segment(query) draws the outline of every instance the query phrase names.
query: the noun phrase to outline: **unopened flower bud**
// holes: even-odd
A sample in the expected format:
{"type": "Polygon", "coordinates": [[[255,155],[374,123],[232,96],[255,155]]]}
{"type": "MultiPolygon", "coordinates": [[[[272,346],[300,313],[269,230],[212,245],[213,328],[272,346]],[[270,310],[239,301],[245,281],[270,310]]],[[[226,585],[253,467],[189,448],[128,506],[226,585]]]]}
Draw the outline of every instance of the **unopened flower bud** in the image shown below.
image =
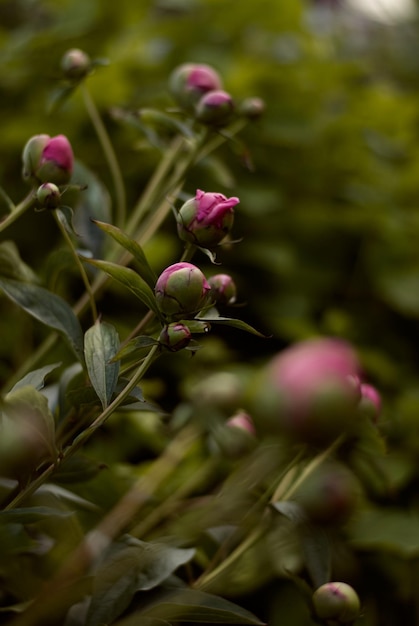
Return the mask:
{"type": "Polygon", "coordinates": [[[222,85],[219,74],[210,66],[205,64],[201,64],[185,63],[176,68],[172,73],[169,79],[169,88],[172,94],[181,106],[188,110],[193,111],[195,104],[199,101],[203,94],[213,90],[221,89],[222,85]]]}
{"type": "Polygon", "coordinates": [[[47,209],[54,209],[60,206],[61,202],[61,194],[59,189],[56,184],[50,183],[44,183],[37,189],[36,196],[38,201],[41,207],[47,209]]]}
{"type": "Polygon", "coordinates": [[[181,262],[170,266],[164,270],[157,280],[155,287],[155,294],[160,311],[166,316],[175,320],[179,319],[192,317],[204,308],[208,303],[208,296],[210,287],[204,275],[200,269],[194,265],[186,262],[181,262]]]}
{"type": "Polygon", "coordinates": [[[91,71],[91,59],[82,49],[70,49],[63,55],[61,62],[61,68],[66,78],[79,80],[86,76],[91,71]]]}
{"type": "Polygon", "coordinates": [[[239,108],[239,112],[242,116],[246,117],[250,120],[255,120],[259,118],[264,113],[265,109],[265,103],[261,98],[253,97],[251,98],[247,98],[241,102],[239,108]]]}
{"type": "Polygon", "coordinates": [[[369,384],[363,383],[360,385],[361,399],[360,397],[359,408],[362,413],[369,415],[373,423],[377,423],[381,412],[382,400],[380,395],[376,388],[369,384]]]}
{"type": "Polygon", "coordinates": [[[178,351],[184,348],[189,344],[192,337],[190,330],[186,325],[178,322],[174,322],[165,326],[162,330],[159,337],[159,342],[171,351],[174,352],[178,351]]]}
{"type": "Polygon", "coordinates": [[[233,100],[230,94],[222,90],[215,90],[209,92],[202,96],[196,106],[195,112],[195,116],[197,120],[204,124],[216,126],[223,126],[230,122],[235,108],[233,100]]]}
{"type": "Polygon", "coordinates": [[[331,338],[320,338],[301,342],[284,350],[271,360],[262,376],[261,387],[258,393],[260,414],[269,428],[274,428],[299,440],[318,445],[328,445],[331,440],[353,428],[357,420],[354,418],[359,395],[353,381],[359,372],[359,363],[351,346],[343,341],[331,338]]]}
{"type": "Polygon", "coordinates": [[[243,411],[239,411],[234,415],[227,420],[226,426],[230,428],[237,428],[247,433],[252,436],[255,436],[256,432],[254,424],[252,419],[250,415],[243,411]]]}
{"type": "Polygon", "coordinates": [[[310,523],[321,525],[333,525],[346,523],[356,508],[359,494],[359,485],[354,475],[345,465],[336,461],[330,461],[323,464],[308,476],[295,493],[295,500],[303,509],[310,523]]]}
{"type": "Polygon", "coordinates": [[[354,589],[348,584],[341,582],[331,582],[323,585],[315,591],[312,598],[315,611],[317,616],[328,624],[340,625],[349,624],[355,621],[359,615],[360,609],[360,601],[358,596],[354,589]]]}
{"type": "Polygon", "coordinates": [[[62,185],[69,182],[72,174],[74,157],[71,145],[67,138],[63,135],[59,135],[51,138],[49,135],[41,134],[33,137],[28,141],[24,148],[22,156],[23,164],[23,176],[25,180],[36,181],[40,183],[50,182],[58,185],[62,185]]]}
{"type": "Polygon", "coordinates": [[[180,209],[177,215],[177,225],[179,237],[184,241],[204,247],[210,247],[216,245],[221,242],[230,231],[233,225],[234,219],[234,214],[233,207],[240,202],[237,197],[228,198],[222,194],[197,190],[195,198],[188,200],[180,209]]]}
{"type": "Polygon", "coordinates": [[[211,288],[211,296],[217,305],[218,304],[228,305],[234,303],[236,299],[236,292],[237,294],[236,286],[231,276],[227,274],[218,274],[209,278],[208,282],[211,288]]]}
{"type": "Polygon", "coordinates": [[[237,410],[237,406],[241,401],[243,390],[242,382],[236,374],[229,372],[224,372],[220,371],[209,376],[195,384],[192,388],[190,394],[191,400],[199,405],[203,405],[207,408],[215,409],[227,415],[231,415],[233,411],[237,410]]]}

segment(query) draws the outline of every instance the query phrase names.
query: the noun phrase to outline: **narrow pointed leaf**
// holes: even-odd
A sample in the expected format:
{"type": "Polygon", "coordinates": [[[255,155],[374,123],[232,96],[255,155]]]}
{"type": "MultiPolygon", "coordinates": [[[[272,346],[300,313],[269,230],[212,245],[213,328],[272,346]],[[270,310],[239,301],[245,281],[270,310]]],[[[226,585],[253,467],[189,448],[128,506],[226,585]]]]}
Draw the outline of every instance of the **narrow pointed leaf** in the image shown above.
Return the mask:
{"type": "Polygon", "coordinates": [[[207,322],[217,324],[221,324],[239,329],[250,333],[260,337],[266,338],[264,335],[245,322],[237,319],[218,316],[210,317],[199,317],[199,321],[207,322]]]}
{"type": "Polygon", "coordinates": [[[107,408],[117,383],[119,371],[119,361],[112,360],[118,352],[119,346],[119,340],[117,332],[113,326],[107,323],[97,321],[85,334],[85,360],[90,380],[102,404],[103,409],[107,408]]]}
{"type": "Polygon", "coordinates": [[[107,233],[125,249],[131,253],[137,264],[137,270],[140,275],[152,289],[153,289],[157,279],[155,272],[151,268],[141,247],[135,240],[129,237],[117,227],[111,224],[104,223],[97,220],[93,220],[96,225],[103,231],[107,233]]]}
{"type": "Polygon", "coordinates": [[[59,296],[43,288],[33,284],[18,281],[10,279],[0,278],[0,287],[9,298],[33,317],[47,326],[60,332],[65,336],[74,352],[81,362],[84,362],[83,351],[83,333],[78,319],[69,305],[59,296]]]}
{"type": "Polygon", "coordinates": [[[91,260],[85,259],[85,261],[99,268],[132,291],[145,305],[160,317],[160,314],[154,294],[153,290],[151,288],[138,273],[131,269],[113,263],[100,260],[91,260]]]}
{"type": "Polygon", "coordinates": [[[38,390],[42,389],[44,386],[45,377],[51,372],[59,367],[62,363],[54,363],[30,372],[16,383],[10,391],[13,391],[22,387],[29,385],[33,387],[38,390]]]}
{"type": "Polygon", "coordinates": [[[236,604],[218,596],[197,590],[189,589],[178,589],[160,594],[156,603],[140,612],[144,616],[184,622],[220,624],[240,624],[258,626],[264,624],[254,614],[236,604]]]}

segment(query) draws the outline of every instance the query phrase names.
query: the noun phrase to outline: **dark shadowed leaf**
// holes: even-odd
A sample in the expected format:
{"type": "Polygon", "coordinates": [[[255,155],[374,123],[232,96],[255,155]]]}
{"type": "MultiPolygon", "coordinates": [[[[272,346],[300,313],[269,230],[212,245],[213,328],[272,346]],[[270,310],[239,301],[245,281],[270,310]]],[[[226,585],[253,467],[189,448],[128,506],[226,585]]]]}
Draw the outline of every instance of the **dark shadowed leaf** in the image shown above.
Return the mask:
{"type": "Polygon", "coordinates": [[[197,590],[189,589],[177,589],[162,592],[157,601],[142,611],[141,616],[156,617],[173,621],[219,624],[238,624],[259,625],[264,624],[254,614],[236,604],[218,596],[197,590]]]}
{"type": "Polygon", "coordinates": [[[190,561],[196,551],[192,549],[180,549],[161,544],[154,544],[133,540],[136,544],[113,550],[98,570],[94,580],[92,600],[88,612],[86,626],[99,626],[104,623],[109,623],[119,616],[128,605],[136,592],[142,590],[149,590],[157,586],[167,578],[180,566],[190,561]]]}
{"type": "Polygon", "coordinates": [[[83,334],[79,321],[69,305],[59,296],[39,286],[10,279],[0,278],[0,287],[10,299],[32,316],[47,326],[62,333],[66,338],[74,352],[81,362],[84,362],[83,349],[83,334]]]}
{"type": "Polygon", "coordinates": [[[112,361],[118,351],[119,345],[119,338],[116,329],[110,324],[98,321],[93,326],[86,331],[84,344],[85,346],[85,357],[86,365],[90,380],[101,402],[104,409],[108,406],[117,383],[119,371],[119,361],[112,361]]]}

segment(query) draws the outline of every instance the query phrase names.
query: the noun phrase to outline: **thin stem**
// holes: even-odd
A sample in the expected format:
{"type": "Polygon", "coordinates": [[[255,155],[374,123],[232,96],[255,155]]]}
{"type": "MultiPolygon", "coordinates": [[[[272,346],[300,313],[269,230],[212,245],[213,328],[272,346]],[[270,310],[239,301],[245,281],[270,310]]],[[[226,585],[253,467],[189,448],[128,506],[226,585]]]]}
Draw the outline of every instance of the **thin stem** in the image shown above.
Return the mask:
{"type": "Polygon", "coordinates": [[[165,153],[159,164],[155,170],[142,194],[132,212],[132,214],[127,224],[126,230],[128,234],[132,234],[138,226],[147,211],[151,208],[152,204],[160,189],[163,181],[173,167],[185,145],[185,139],[181,136],[176,136],[170,147],[165,153]]]}
{"type": "Polygon", "coordinates": [[[85,106],[100,142],[111,173],[115,190],[116,200],[116,224],[122,227],[125,222],[126,212],[126,196],[124,182],[116,155],[105,126],[100,115],[93,99],[84,81],[80,86],[85,106]]]}
{"type": "Polygon", "coordinates": [[[69,247],[78,268],[87,293],[89,297],[93,320],[95,322],[98,317],[94,293],[93,292],[92,287],[86,273],[85,269],[75,248],[72,240],[61,220],[57,210],[53,210],[53,214],[60,231],[69,247]]]}
{"type": "Polygon", "coordinates": [[[31,191],[19,204],[14,207],[12,212],[7,215],[0,223],[0,233],[5,230],[30,208],[34,206],[36,198],[34,190],[31,191]]]}
{"type": "Polygon", "coordinates": [[[0,195],[3,199],[9,211],[9,213],[11,213],[16,209],[15,205],[11,199],[1,186],[0,188],[0,195]]]}
{"type": "Polygon", "coordinates": [[[133,377],[113,401],[73,442],[63,453],[60,459],[56,462],[52,463],[36,478],[15,497],[3,510],[9,510],[18,507],[25,499],[31,495],[43,484],[62,462],[74,455],[80,448],[104,423],[130,393],[144,375],[151,364],[159,347],[157,345],[152,347],[149,353],[142,363],[133,377]]]}

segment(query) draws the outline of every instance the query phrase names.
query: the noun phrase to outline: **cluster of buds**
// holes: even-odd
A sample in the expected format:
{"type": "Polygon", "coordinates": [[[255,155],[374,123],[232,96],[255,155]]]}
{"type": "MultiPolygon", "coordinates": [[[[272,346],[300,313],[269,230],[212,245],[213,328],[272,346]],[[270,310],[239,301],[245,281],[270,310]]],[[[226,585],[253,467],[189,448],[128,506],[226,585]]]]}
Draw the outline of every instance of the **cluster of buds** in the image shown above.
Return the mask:
{"type": "Polygon", "coordinates": [[[239,203],[239,199],[235,197],[228,198],[222,194],[197,190],[195,197],[185,202],[179,210],[176,217],[177,221],[177,227],[179,236],[183,241],[207,248],[214,246],[221,242],[230,231],[233,225],[234,217],[234,212],[233,207],[239,203]]]}
{"type": "Polygon", "coordinates": [[[231,119],[236,108],[230,94],[223,90],[221,78],[214,68],[205,64],[185,63],[175,69],[169,79],[169,88],[172,94],[181,107],[190,113],[193,113],[197,120],[204,124],[215,126],[225,126],[231,119]]]}
{"type": "Polygon", "coordinates": [[[209,304],[210,286],[201,270],[193,264],[185,262],[181,262],[172,265],[166,268],[159,277],[155,286],[155,295],[159,309],[163,316],[170,321],[192,318],[209,304]]]}
{"type": "Polygon", "coordinates": [[[333,338],[319,338],[300,342],[284,350],[272,359],[263,373],[261,391],[257,396],[263,418],[269,429],[273,428],[298,440],[317,445],[326,445],[341,434],[355,431],[362,406],[366,404],[374,414],[376,421],[380,408],[380,400],[378,392],[371,386],[361,383],[360,364],[352,347],[345,341],[333,338]]]}
{"type": "Polygon", "coordinates": [[[63,185],[68,184],[72,176],[74,161],[73,151],[69,141],[66,136],[62,135],[51,137],[46,134],[38,134],[29,139],[24,148],[22,156],[23,166],[22,174],[24,179],[29,181],[34,184],[49,183],[56,185],[63,185]]]}

